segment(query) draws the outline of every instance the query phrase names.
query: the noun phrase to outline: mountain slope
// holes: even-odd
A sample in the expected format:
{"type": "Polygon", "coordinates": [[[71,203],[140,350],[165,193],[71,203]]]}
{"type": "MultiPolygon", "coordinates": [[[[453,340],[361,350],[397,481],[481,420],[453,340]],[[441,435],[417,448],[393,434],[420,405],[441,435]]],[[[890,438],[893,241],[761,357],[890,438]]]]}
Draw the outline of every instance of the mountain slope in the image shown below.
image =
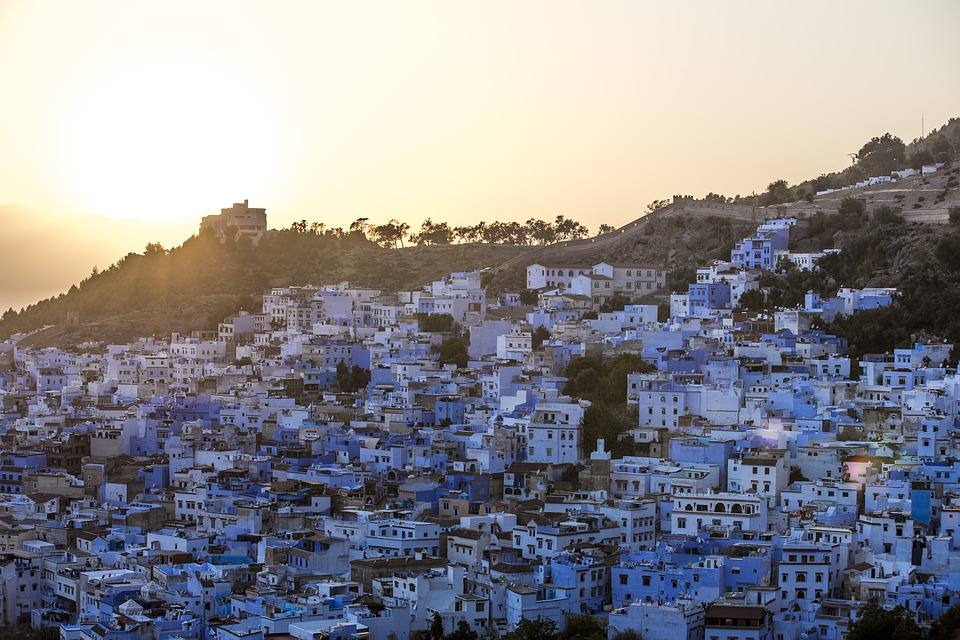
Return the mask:
{"type": "Polygon", "coordinates": [[[63,323],[69,312],[79,312],[81,327],[69,330],[62,329],[47,342],[67,345],[89,340],[120,341],[143,335],[214,328],[219,320],[238,309],[259,309],[261,294],[273,286],[328,283],[347,280],[356,285],[387,289],[417,287],[452,270],[481,268],[496,264],[527,250],[524,246],[470,244],[387,249],[366,240],[351,237],[339,239],[286,230],[269,233],[257,246],[230,242],[222,244],[210,235],[190,238],[176,249],[128,255],[108,269],[88,277],[66,293],[31,305],[19,313],[7,312],[0,321],[0,339],[16,332],[63,323]]]}
{"type": "MultiPolygon", "coordinates": [[[[813,198],[809,191],[820,182],[840,186],[862,178],[871,161],[865,157],[852,168],[781,190],[779,202],[769,207],[756,206],[760,199],[736,203],[682,198],[602,236],[538,247],[486,244],[442,245],[387,249],[356,235],[341,238],[287,230],[270,232],[256,247],[242,243],[220,243],[211,236],[193,237],[169,252],[155,250],[127,256],[103,272],[92,275],[65,293],[30,306],[18,313],[9,311],[0,318],[0,338],[46,325],[62,325],[33,338],[34,343],[69,345],[88,340],[120,341],[143,335],[213,328],[221,318],[241,308],[259,309],[260,295],[272,286],[349,281],[356,285],[390,290],[415,288],[450,271],[492,267],[487,282],[491,294],[524,288],[526,266],[535,262],[586,265],[604,261],[660,264],[679,273],[673,284],[681,287],[695,265],[728,257],[734,242],[749,233],[761,220],[788,215],[801,219],[791,235],[796,250],[815,250],[839,244],[847,248],[843,258],[824,271],[822,286],[913,285],[926,296],[945,296],[960,309],[960,297],[950,297],[960,283],[950,263],[949,244],[959,237],[947,224],[949,207],[960,203],[960,168],[955,162],[935,174],[813,198]],[[837,224],[839,203],[848,196],[863,200],[867,214],[858,219],[837,224]],[[893,227],[865,221],[881,205],[903,208],[902,219],[893,227]],[[79,312],[81,327],[69,328],[62,326],[68,312],[79,312]],[[803,191],[807,198],[790,203],[782,197],[796,197],[803,191]]],[[[944,159],[955,156],[960,143],[960,120],[953,119],[945,127],[904,147],[906,157],[944,159]]],[[[911,302],[927,314],[910,312],[902,326],[960,340],[960,331],[921,296],[911,302]]],[[[795,290],[783,299],[795,303],[795,290]]]]}

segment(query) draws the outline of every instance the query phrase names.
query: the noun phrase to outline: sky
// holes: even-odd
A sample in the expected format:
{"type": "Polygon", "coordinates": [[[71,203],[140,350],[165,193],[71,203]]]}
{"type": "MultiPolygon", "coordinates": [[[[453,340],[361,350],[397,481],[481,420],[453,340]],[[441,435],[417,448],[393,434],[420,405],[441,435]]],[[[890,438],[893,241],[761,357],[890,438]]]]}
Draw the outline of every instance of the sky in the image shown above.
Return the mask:
{"type": "Polygon", "coordinates": [[[270,227],[282,227],[302,218],[344,228],[357,217],[405,219],[415,227],[426,217],[456,224],[567,215],[594,229],[601,223],[619,225],[640,216],[648,202],[676,194],[747,194],[781,177],[794,182],[844,167],[866,139],[888,131],[908,141],[920,135],[922,115],[928,129],[960,114],[960,1],[811,1],[645,1],[325,2],[177,2],[0,0],[0,307],[19,306],[64,290],[88,273],[153,240],[174,246],[195,231],[200,217],[243,199],[267,208],[270,227]]]}

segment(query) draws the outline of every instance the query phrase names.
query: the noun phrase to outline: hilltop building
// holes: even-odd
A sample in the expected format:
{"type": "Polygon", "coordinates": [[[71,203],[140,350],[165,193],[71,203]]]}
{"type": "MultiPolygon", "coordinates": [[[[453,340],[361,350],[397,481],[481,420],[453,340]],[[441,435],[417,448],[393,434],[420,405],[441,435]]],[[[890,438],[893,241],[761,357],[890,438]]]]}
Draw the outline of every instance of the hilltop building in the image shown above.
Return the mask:
{"type": "Polygon", "coordinates": [[[221,241],[231,238],[248,237],[255,243],[263,236],[267,228],[266,208],[251,208],[246,198],[242,203],[234,203],[231,207],[222,209],[220,214],[209,215],[202,218],[199,231],[212,230],[221,241]]]}

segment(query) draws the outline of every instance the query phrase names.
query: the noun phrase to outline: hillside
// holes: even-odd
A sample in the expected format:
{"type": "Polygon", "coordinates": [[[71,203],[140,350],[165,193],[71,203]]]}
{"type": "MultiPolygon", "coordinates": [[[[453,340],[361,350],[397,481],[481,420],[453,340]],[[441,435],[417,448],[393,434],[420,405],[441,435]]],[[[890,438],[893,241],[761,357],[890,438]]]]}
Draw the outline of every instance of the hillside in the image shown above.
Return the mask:
{"type": "Polygon", "coordinates": [[[104,271],[93,274],[62,295],[33,304],[19,313],[7,312],[0,321],[0,338],[46,325],[62,325],[69,312],[79,312],[81,326],[67,329],[62,326],[46,331],[30,340],[36,344],[74,345],[88,340],[121,341],[144,335],[215,328],[218,321],[239,309],[259,309],[261,294],[272,286],[349,281],[355,285],[389,289],[417,287],[454,269],[473,269],[494,265],[528,250],[522,246],[476,244],[410,247],[390,250],[368,241],[351,237],[338,239],[286,230],[269,233],[257,246],[233,242],[221,244],[211,235],[195,236],[170,251],[155,250],[127,256],[104,271]]]}
{"type": "MultiPolygon", "coordinates": [[[[814,197],[811,188],[844,186],[888,165],[901,166],[908,161],[951,160],[960,145],[960,120],[955,119],[922,140],[894,147],[893,157],[876,158],[879,151],[863,152],[854,167],[789,187],[777,180],[762,197],[734,202],[713,194],[700,201],[681,196],[618,229],[594,237],[541,246],[472,243],[429,245],[387,249],[356,234],[338,237],[291,229],[271,232],[255,247],[247,243],[221,243],[211,236],[192,237],[170,252],[153,245],[143,254],[132,253],[102,272],[95,273],[59,296],[36,303],[19,312],[7,311],[0,320],[0,339],[47,325],[55,325],[31,338],[26,343],[68,346],[87,341],[125,341],[138,336],[214,328],[221,318],[241,308],[259,309],[260,295],[272,286],[349,281],[356,285],[390,290],[414,288],[451,271],[490,267],[489,294],[524,288],[526,266],[535,262],[588,265],[603,261],[651,263],[670,268],[673,287],[683,287],[697,264],[728,257],[734,242],[767,218],[790,216],[800,219],[791,236],[797,251],[842,246],[846,252],[814,279],[794,277],[794,281],[772,282],[772,293],[780,304],[798,304],[798,290],[874,285],[903,286],[905,297],[896,329],[877,331],[876,336],[919,331],[960,341],[960,327],[943,311],[960,309],[960,278],[950,256],[960,254],[960,237],[948,223],[949,208],[960,206],[960,165],[954,161],[935,174],[814,197]],[[861,200],[866,212],[854,217],[837,214],[845,198],[861,200]],[[882,224],[872,215],[883,206],[902,210],[895,221],[882,224]],[[67,328],[63,323],[69,312],[79,312],[80,326],[67,328]]],[[[891,145],[887,136],[866,143],[864,150],[880,144],[891,145]]],[[[871,344],[865,335],[863,350],[871,344]]]]}

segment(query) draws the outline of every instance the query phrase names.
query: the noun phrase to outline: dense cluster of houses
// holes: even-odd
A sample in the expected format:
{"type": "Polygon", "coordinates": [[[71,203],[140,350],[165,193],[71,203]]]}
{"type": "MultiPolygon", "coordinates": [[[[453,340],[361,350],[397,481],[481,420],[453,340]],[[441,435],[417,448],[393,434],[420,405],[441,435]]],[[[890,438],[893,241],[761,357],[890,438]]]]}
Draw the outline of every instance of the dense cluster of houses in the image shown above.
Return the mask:
{"type": "Polygon", "coordinates": [[[638,303],[603,311],[616,294],[633,298],[665,289],[664,270],[644,264],[532,265],[526,274],[538,304],[522,306],[519,293],[488,301],[481,272],[453,273],[416,291],[387,292],[341,285],[277,287],[265,293],[261,310],[227,317],[216,330],[78,350],[27,347],[19,335],[0,345],[0,623],[59,628],[61,640],[317,640],[409,638],[440,620],[447,634],[464,624],[483,637],[514,629],[522,618],[552,620],[562,629],[571,614],[591,614],[608,625],[609,636],[632,629],[648,640],[842,640],[864,601],[904,606],[924,625],[960,601],[960,430],[960,375],[946,367],[952,345],[924,343],[851,361],[843,339],[817,330],[815,320],[891,304],[892,289],[844,290],[827,301],[811,292],[802,308],[755,316],[737,309],[740,297],[783,260],[814,270],[817,257],[788,250],[792,220],[774,220],[737,245],[728,261],[703,266],[686,292],[670,295],[669,310],[638,303]],[[591,402],[566,395],[564,371],[575,357],[606,357],[635,353],[652,367],[626,376],[626,411],[636,422],[624,435],[636,455],[614,457],[610,441],[586,439],[583,424],[591,402]],[[465,363],[439,361],[451,337],[433,325],[448,315],[469,337],[465,363]]]}

